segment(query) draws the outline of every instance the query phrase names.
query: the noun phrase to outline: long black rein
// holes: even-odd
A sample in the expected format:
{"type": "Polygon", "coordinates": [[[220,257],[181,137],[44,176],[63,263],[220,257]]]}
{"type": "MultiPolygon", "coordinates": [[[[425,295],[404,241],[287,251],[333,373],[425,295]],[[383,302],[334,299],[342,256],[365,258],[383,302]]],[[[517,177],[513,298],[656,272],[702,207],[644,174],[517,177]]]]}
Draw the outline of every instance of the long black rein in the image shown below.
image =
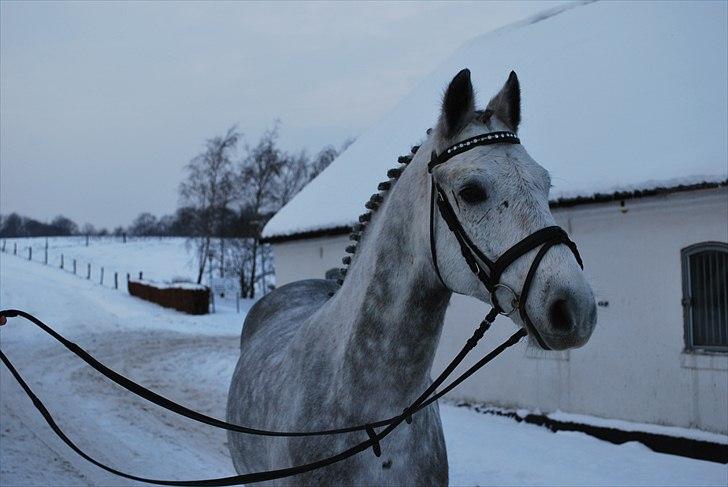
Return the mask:
{"type": "Polygon", "coordinates": [[[148,389],[107,367],[78,345],[64,337],[30,313],[13,309],[0,311],[0,315],[7,317],[22,317],[36,325],[101,374],[127,390],[163,408],[193,420],[223,429],[255,435],[286,437],[317,436],[366,431],[369,438],[335,455],[313,462],[288,468],[210,479],[182,481],[146,478],[126,473],[109,466],[93,458],[74,443],[57,424],[49,411],[23,378],[6,355],[0,349],[0,358],[56,435],[74,451],[88,461],[112,474],[132,480],[159,485],[189,486],[193,485],[212,486],[224,486],[258,482],[283,478],[308,472],[342,461],[370,448],[379,456],[381,451],[378,443],[403,422],[411,423],[411,416],[439,399],[507,349],[527,335],[526,329],[520,329],[508,339],[469,368],[440,391],[435,393],[436,389],[440,386],[477,344],[498,314],[498,308],[493,308],[456,356],[426,390],[399,415],[383,420],[362,425],[318,431],[294,432],[262,430],[229,423],[194,411],[148,389]],[[379,433],[373,428],[385,427],[379,433]]]}

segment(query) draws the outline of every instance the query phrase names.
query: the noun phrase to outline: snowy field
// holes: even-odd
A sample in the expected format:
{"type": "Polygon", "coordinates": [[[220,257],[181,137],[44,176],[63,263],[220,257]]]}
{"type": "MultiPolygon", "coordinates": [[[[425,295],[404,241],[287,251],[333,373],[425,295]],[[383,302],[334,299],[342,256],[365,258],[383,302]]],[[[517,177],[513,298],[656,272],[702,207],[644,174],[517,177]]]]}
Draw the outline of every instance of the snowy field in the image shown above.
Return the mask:
{"type": "Polygon", "coordinates": [[[46,240],[48,244],[48,265],[59,268],[62,254],[64,258],[64,268],[71,272],[73,259],[77,260],[77,274],[86,277],[88,262],[92,268],[92,280],[99,281],[100,268],[104,267],[106,285],[113,286],[113,274],[118,271],[120,282],[125,282],[126,274],[136,277],[142,272],[145,279],[160,281],[168,281],[174,279],[183,279],[196,281],[197,276],[194,249],[188,247],[185,238],[175,237],[128,237],[124,244],[121,237],[90,237],[88,247],[85,236],[71,236],[73,237],[27,238],[7,239],[4,250],[11,254],[16,243],[18,256],[28,259],[28,248],[32,247],[32,259],[37,262],[44,262],[46,240]]]}
{"type": "MultiPolygon", "coordinates": [[[[153,305],[55,269],[0,253],[0,307],[25,309],[46,321],[114,369],[176,401],[216,417],[224,417],[227,388],[236,360],[242,317],[234,312],[192,317],[153,305]]],[[[227,453],[225,432],[188,421],[141,401],[105,380],[47,336],[21,319],[13,319],[0,332],[2,348],[55,415],[58,422],[80,446],[102,461],[140,475],[174,479],[214,477],[235,474],[227,453]]],[[[580,433],[568,432],[553,433],[543,428],[448,405],[441,406],[453,485],[728,485],[728,466],[656,453],[637,443],[616,446],[580,433]]],[[[118,479],[83,461],[55,437],[4,367],[0,372],[0,485],[130,485],[129,481],[118,479]]],[[[98,256],[124,259],[113,250],[98,256]]],[[[152,248],[133,252],[152,255],[152,248]]]]}

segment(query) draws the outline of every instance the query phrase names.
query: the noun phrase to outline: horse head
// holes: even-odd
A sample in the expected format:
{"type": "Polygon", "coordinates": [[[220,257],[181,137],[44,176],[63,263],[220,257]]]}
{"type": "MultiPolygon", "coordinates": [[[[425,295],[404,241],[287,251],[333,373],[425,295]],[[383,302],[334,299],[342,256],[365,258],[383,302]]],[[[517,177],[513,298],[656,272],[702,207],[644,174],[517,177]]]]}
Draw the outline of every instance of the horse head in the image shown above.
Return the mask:
{"type": "Polygon", "coordinates": [[[438,199],[431,229],[434,263],[442,282],[452,291],[472,296],[500,307],[519,326],[525,326],[541,347],[559,350],[581,346],[587,342],[596,324],[597,315],[594,294],[584,275],[576,247],[556,224],[549,206],[550,177],[548,172],[531,158],[516,136],[521,118],[520,89],[517,76],[513,71],[500,91],[483,110],[477,109],[469,70],[463,70],[454,77],[444,95],[439,121],[429,137],[427,145],[432,153],[430,166],[433,197],[438,199]],[[501,266],[498,258],[505,255],[508,262],[501,266]],[[496,140],[484,140],[488,134],[496,140]]]}

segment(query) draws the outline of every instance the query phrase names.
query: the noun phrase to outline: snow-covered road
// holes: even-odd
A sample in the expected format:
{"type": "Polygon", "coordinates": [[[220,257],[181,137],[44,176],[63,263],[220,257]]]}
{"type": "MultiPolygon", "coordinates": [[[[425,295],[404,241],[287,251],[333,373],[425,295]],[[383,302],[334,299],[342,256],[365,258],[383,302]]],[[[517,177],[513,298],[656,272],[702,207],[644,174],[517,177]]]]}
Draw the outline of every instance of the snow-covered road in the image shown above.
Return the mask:
{"type": "MultiPolygon", "coordinates": [[[[42,318],[111,367],[161,394],[203,412],[223,419],[227,388],[237,357],[241,315],[226,312],[197,318],[166,310],[52,268],[0,254],[0,308],[22,308],[42,318]]],[[[227,452],[224,432],[189,421],[145,403],[102,378],[41,331],[16,318],[0,331],[1,347],[48,406],[60,424],[78,444],[100,460],[139,475],[171,479],[202,478],[234,474],[227,452]]],[[[613,445],[579,433],[552,433],[545,429],[448,405],[441,406],[448,449],[452,485],[728,485],[728,466],[656,453],[638,444],[613,445]]],[[[118,479],[85,462],[57,440],[4,367],[0,372],[0,485],[130,485],[129,481],[118,479]]]]}

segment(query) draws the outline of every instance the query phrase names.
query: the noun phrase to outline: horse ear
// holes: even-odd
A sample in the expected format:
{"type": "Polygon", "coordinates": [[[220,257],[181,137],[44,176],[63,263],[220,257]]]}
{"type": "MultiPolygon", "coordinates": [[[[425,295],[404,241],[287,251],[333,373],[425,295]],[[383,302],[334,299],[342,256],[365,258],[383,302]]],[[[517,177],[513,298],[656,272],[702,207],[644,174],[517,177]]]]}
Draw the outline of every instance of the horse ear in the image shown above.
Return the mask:
{"type": "Polygon", "coordinates": [[[490,100],[485,112],[496,115],[498,119],[507,125],[512,130],[516,132],[521,120],[521,101],[519,81],[515,72],[511,71],[508,79],[498,94],[490,100]]]}
{"type": "Polygon", "coordinates": [[[451,81],[446,91],[443,99],[439,125],[441,135],[446,139],[451,138],[457,134],[473,116],[475,111],[473,87],[471,82],[469,69],[462,69],[451,81]]]}

